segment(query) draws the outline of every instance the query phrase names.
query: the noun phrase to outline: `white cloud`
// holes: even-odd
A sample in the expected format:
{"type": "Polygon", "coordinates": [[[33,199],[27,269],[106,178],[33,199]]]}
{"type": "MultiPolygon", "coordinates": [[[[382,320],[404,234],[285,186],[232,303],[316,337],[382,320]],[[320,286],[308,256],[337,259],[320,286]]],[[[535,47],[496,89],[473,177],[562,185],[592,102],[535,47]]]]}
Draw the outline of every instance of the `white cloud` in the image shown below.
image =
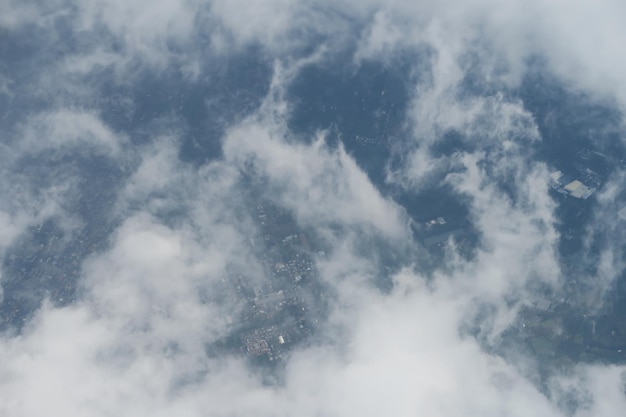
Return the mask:
{"type": "Polygon", "coordinates": [[[228,1],[218,0],[211,3],[211,11],[217,23],[224,26],[228,32],[233,34],[239,44],[245,44],[253,42],[260,42],[265,45],[271,45],[278,41],[286,42],[285,37],[295,29],[293,20],[299,17],[293,12],[296,7],[300,6],[297,1],[289,0],[276,0],[266,1],[254,0],[250,1],[242,0],[228,1]]]}
{"type": "Polygon", "coordinates": [[[84,147],[90,152],[100,153],[115,158],[120,156],[121,148],[125,141],[124,136],[113,131],[101,121],[97,115],[87,111],[62,110],[38,114],[25,123],[16,146],[21,154],[37,154],[43,152],[48,152],[52,154],[66,153],[73,150],[79,150],[84,147]]]}
{"type": "MultiPolygon", "coordinates": [[[[547,60],[549,69],[571,86],[626,103],[623,54],[617,53],[623,33],[621,2],[604,0],[598,4],[482,0],[468,4],[456,1],[329,2],[255,1],[81,2],[57,2],[58,12],[4,0],[0,24],[9,38],[31,24],[50,37],[41,41],[42,48],[60,43],[62,27],[83,43],[41,60],[43,67],[33,82],[33,97],[47,97],[53,85],[65,93],[64,99],[45,101],[46,110],[27,114],[3,145],[0,215],[0,255],[29,227],[55,215],[73,219],[67,208],[76,197],[79,174],[70,169],[48,170],[49,181],[43,185],[19,163],[25,157],[59,160],[73,153],[104,156],[122,168],[123,185],[112,194],[116,201],[106,220],[116,219],[108,246],[82,262],[81,295],[73,305],[58,309],[46,302],[20,335],[0,337],[0,412],[11,416],[68,415],[299,415],[430,415],[446,417],[473,415],[560,416],[555,404],[505,359],[488,353],[474,337],[461,334],[460,328],[474,320],[485,303],[494,309],[478,326],[492,348],[523,306],[534,301],[527,287],[536,280],[558,288],[561,271],[556,251],[555,204],[548,195],[546,166],[529,160],[528,146],[540,138],[536,124],[522,102],[499,93],[485,97],[466,95],[461,84],[473,70],[493,88],[515,87],[525,74],[527,60],[537,54],[547,60]],[[329,61],[352,40],[357,44],[349,65],[369,60],[391,63],[394,55],[413,48],[426,52],[415,70],[420,72],[407,118],[413,130],[405,148],[407,164],[388,177],[408,190],[437,175],[469,202],[470,218],[482,237],[474,259],[451,258],[430,277],[419,275],[421,251],[412,242],[404,209],[375,187],[343,145],[329,145],[325,131],[312,138],[295,136],[287,127],[291,106],[284,91],[306,65],[329,61]],[[264,280],[263,269],[250,242],[258,231],[248,215],[241,173],[256,176],[274,202],[292,212],[300,226],[317,231],[332,248],[317,264],[325,284],[331,287],[331,317],[317,335],[287,358],[283,382],[267,385],[238,358],[210,358],[204,345],[227,333],[229,317],[240,305],[217,290],[234,270],[248,272],[250,279],[264,280]],[[178,133],[147,132],[149,144],[132,147],[128,132],[117,132],[100,118],[91,75],[114,68],[114,83],[132,86],[143,68],[158,74],[175,65],[195,81],[205,62],[238,52],[259,43],[266,58],[278,62],[270,92],[256,113],[229,129],[223,139],[224,158],[195,167],[180,160],[178,133]],[[374,288],[382,268],[376,246],[406,255],[389,293],[374,288]],[[457,131],[471,150],[435,158],[430,149],[449,131],[457,131]],[[498,185],[503,178],[512,185],[508,193],[498,185]],[[307,48],[315,52],[298,61],[307,48]],[[69,107],[76,102],[94,106],[69,107]]],[[[563,381],[589,393],[591,405],[578,411],[579,416],[616,415],[624,406],[622,367],[580,366],[579,375],[564,377],[563,381]]],[[[600,274],[609,283],[620,258],[606,251],[600,274]]],[[[15,92],[23,88],[8,77],[1,82],[15,92]]],[[[599,196],[606,209],[614,194],[599,196]]]]}
{"type": "Polygon", "coordinates": [[[377,232],[396,239],[406,233],[400,219],[400,211],[393,203],[384,199],[375,189],[366,176],[340,146],[337,150],[329,150],[322,135],[317,138],[311,146],[285,143],[280,137],[275,137],[262,126],[251,124],[231,132],[225,144],[226,155],[243,167],[249,160],[263,177],[267,177],[270,183],[286,189],[280,200],[293,210],[304,224],[311,225],[335,224],[364,227],[373,227],[377,232]]]}
{"type": "MultiPolygon", "coordinates": [[[[301,388],[300,395],[313,406],[330,415],[371,415],[390,414],[402,416],[421,412],[431,415],[450,416],[473,415],[494,415],[503,412],[509,415],[560,415],[557,411],[526,381],[500,359],[483,353],[473,340],[459,338],[457,324],[464,309],[441,293],[433,293],[423,287],[416,287],[404,294],[395,293],[386,297],[370,294],[363,299],[350,321],[349,339],[332,351],[322,348],[315,353],[301,352],[294,357],[289,372],[289,383],[301,388]]],[[[420,278],[408,276],[403,279],[415,280],[420,278]]],[[[303,415],[316,415],[313,411],[303,415]]]]}

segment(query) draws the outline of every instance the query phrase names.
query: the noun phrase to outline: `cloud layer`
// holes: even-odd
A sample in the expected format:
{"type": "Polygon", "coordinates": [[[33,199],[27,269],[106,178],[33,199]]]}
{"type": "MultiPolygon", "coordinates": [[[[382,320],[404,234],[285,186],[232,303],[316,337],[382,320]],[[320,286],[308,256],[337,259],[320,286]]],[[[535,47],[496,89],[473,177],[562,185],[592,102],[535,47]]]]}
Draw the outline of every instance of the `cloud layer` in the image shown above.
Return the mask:
{"type": "Polygon", "coordinates": [[[172,1],[159,2],[86,1],[0,2],[0,128],[0,251],[1,269],[0,414],[14,416],[64,415],[302,416],[425,415],[442,416],[613,416],[626,408],[624,358],[617,353],[622,325],[600,322],[622,308],[618,295],[624,268],[624,236],[613,224],[623,200],[623,110],[626,105],[625,63],[618,44],[626,35],[619,19],[625,8],[619,1],[565,4],[559,1],[421,1],[172,1]],[[260,365],[245,355],[244,334],[252,334],[271,297],[284,299],[305,336],[271,366],[260,365]],[[558,169],[603,177],[590,200],[565,200],[550,188],[550,173],[558,169]],[[591,343],[573,359],[557,350],[571,339],[570,327],[588,335],[613,334],[610,361],[598,361],[591,343]],[[547,299],[575,321],[537,312],[547,299]],[[308,272],[279,282],[292,265],[305,265],[308,272]],[[547,325],[549,333],[525,342],[525,331],[547,325]],[[556,336],[563,342],[546,354],[541,347],[556,336]]]}

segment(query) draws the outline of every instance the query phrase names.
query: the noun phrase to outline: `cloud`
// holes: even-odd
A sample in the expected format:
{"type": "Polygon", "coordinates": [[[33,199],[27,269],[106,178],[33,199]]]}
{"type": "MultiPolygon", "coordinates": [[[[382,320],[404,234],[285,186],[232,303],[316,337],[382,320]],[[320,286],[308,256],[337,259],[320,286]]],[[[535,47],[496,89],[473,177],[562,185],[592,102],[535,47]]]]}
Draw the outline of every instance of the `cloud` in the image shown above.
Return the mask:
{"type": "Polygon", "coordinates": [[[21,152],[31,154],[48,151],[64,152],[64,149],[76,149],[82,146],[88,147],[92,151],[99,152],[114,158],[118,157],[124,140],[123,136],[115,133],[100,120],[98,116],[89,112],[81,111],[61,110],[55,112],[37,115],[33,119],[26,122],[18,144],[22,148],[21,152]]]}
{"type": "MultiPolygon", "coordinates": [[[[504,409],[509,415],[560,415],[526,380],[498,358],[483,353],[473,340],[460,338],[456,328],[462,309],[441,292],[433,292],[417,286],[404,294],[395,293],[383,299],[371,294],[351,318],[350,336],[346,344],[337,347],[337,352],[320,351],[311,359],[308,352],[302,352],[293,358],[292,367],[288,370],[294,386],[303,386],[301,396],[315,396],[308,399],[312,404],[321,405],[321,409],[329,415],[378,415],[383,412],[398,415],[410,415],[418,411],[433,415],[451,416],[464,415],[490,415],[504,409]]],[[[406,276],[402,279],[415,280],[415,276],[406,276]]]]}
{"type": "MultiPolygon", "coordinates": [[[[545,369],[524,345],[507,351],[500,346],[526,310],[543,297],[560,298],[567,278],[559,250],[559,203],[549,189],[550,162],[541,153],[543,121],[520,95],[530,70],[547,72],[560,84],[622,111],[626,98],[621,88],[625,66],[616,39],[622,39],[621,3],[605,0],[597,4],[479,0],[470,4],[454,1],[247,1],[85,2],[23,3],[4,0],[0,53],[7,63],[0,78],[0,97],[7,97],[6,115],[1,115],[0,254],[5,291],[34,288],[41,299],[15,328],[4,328],[0,340],[0,413],[13,416],[64,415],[257,415],[278,416],[425,415],[612,416],[624,407],[624,366],[574,364],[563,370],[545,369]],[[392,69],[400,57],[410,62],[401,82],[410,96],[395,143],[386,181],[374,181],[349,138],[342,136],[342,114],[332,115],[330,124],[305,133],[293,125],[293,110],[309,98],[289,96],[290,85],[310,67],[347,74],[371,61],[392,69]],[[294,287],[302,299],[324,298],[309,316],[317,329],[270,371],[252,365],[238,353],[215,353],[211,346],[258,324],[241,316],[251,301],[237,292],[238,284],[251,286],[257,296],[294,287]],[[255,210],[263,203],[275,206],[290,233],[306,235],[320,287],[278,285],[271,275],[273,266],[255,210]],[[443,193],[466,209],[465,226],[477,239],[473,253],[463,256],[454,238],[444,242],[440,259],[415,239],[410,225],[421,221],[408,201],[431,188],[443,193]],[[261,82],[218,76],[232,69],[234,61],[246,71],[271,64],[273,79],[251,99],[244,84],[261,82]],[[72,302],[61,303],[54,296],[51,274],[39,263],[75,277],[72,302]],[[38,234],[45,222],[59,222],[61,232],[49,238],[38,234]],[[230,81],[211,89],[207,85],[226,79],[230,81]]],[[[585,247],[594,253],[597,301],[614,284],[623,270],[622,233],[605,218],[617,208],[622,192],[619,172],[598,195],[586,230],[585,247]]]]}
{"type": "Polygon", "coordinates": [[[318,137],[311,146],[305,145],[289,145],[280,138],[273,137],[261,127],[251,125],[232,132],[225,143],[225,151],[228,159],[234,151],[239,165],[244,165],[249,159],[260,175],[267,176],[270,184],[286,188],[283,201],[288,207],[292,208],[304,224],[320,226],[324,224],[337,224],[346,226],[371,227],[378,233],[394,238],[407,234],[398,218],[400,209],[379,195],[367,178],[341,146],[335,152],[327,148],[323,136],[318,137]]]}

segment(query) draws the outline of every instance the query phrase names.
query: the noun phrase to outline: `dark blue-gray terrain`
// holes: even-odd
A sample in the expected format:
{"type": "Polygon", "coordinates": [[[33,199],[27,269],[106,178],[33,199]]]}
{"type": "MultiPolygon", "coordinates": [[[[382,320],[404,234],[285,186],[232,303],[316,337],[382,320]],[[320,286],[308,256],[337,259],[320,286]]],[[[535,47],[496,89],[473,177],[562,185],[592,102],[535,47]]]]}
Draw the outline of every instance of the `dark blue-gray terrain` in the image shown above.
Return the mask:
{"type": "Polygon", "coordinates": [[[592,5],[576,1],[565,12],[558,1],[380,2],[269,0],[126,2],[53,0],[49,2],[0,0],[0,355],[0,415],[180,416],[620,416],[626,409],[626,142],[624,126],[626,67],[617,40],[626,38],[620,18],[626,11],[621,2],[608,0],[592,5]]]}

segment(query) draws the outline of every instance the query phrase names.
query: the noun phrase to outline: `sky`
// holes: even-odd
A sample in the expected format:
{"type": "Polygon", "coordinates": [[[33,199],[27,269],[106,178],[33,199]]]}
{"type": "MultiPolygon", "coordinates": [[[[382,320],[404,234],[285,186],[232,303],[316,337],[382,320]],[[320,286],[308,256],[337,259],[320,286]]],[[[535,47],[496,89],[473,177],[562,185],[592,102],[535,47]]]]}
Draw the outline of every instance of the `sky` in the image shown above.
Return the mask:
{"type": "MultiPolygon", "coordinates": [[[[303,1],[299,0],[28,1],[0,0],[0,282],[3,310],[11,312],[0,334],[0,415],[13,416],[343,416],[620,416],[626,408],[626,368],[621,364],[581,363],[542,374],[536,359],[522,348],[502,354],[496,350],[524,307],[538,303],[537,287],[562,294],[568,271],[559,250],[562,232],[558,201],[549,193],[550,162],[537,156],[561,107],[572,125],[599,109],[603,122],[581,131],[601,150],[623,147],[623,112],[626,107],[626,57],[622,52],[626,6],[622,1],[368,0],[303,1]],[[240,305],[219,291],[240,273],[256,285],[266,283],[249,194],[251,183],[325,247],[325,255],[315,258],[320,278],[328,293],[328,311],[315,334],[285,357],[278,376],[268,377],[237,355],[207,355],[207,346],[227,336],[240,305]],[[451,243],[437,268],[425,268],[431,256],[413,237],[414,210],[399,197],[424,193],[436,184],[462,202],[480,242],[469,258],[451,243]],[[380,98],[394,91],[393,131],[377,163],[355,150],[349,138],[372,124],[355,100],[341,111],[334,106],[349,95],[380,98]],[[541,91],[573,102],[541,113],[522,92],[538,78],[541,91]],[[317,74],[327,74],[342,92],[305,90],[317,74]],[[366,77],[368,68],[397,78],[380,89],[366,77]],[[443,151],[453,131],[460,143],[454,152],[443,151]],[[327,106],[318,121],[307,109],[327,106]],[[334,123],[331,115],[355,107],[334,123]]],[[[625,198],[622,168],[618,168],[595,197],[581,245],[598,255],[584,303],[590,312],[600,307],[624,270],[624,237],[616,215],[625,198]]]]}

